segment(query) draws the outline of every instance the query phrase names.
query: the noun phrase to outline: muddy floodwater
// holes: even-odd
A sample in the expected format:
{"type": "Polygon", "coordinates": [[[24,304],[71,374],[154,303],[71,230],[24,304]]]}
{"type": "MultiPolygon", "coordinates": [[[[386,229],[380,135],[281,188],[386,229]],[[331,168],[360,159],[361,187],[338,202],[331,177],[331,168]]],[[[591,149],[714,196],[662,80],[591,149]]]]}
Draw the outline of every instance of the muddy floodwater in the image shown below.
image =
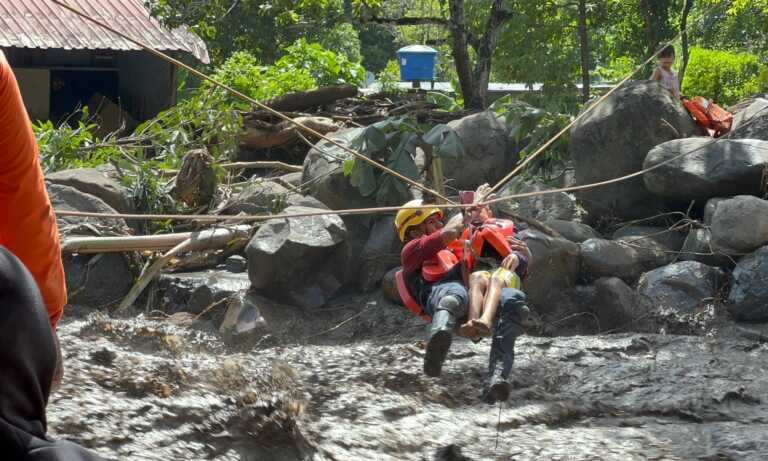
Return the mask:
{"type": "MultiPolygon", "coordinates": [[[[415,319],[396,320],[372,330],[373,316],[361,315],[345,324],[316,322],[305,318],[301,328],[287,321],[286,328],[302,334],[233,342],[203,328],[143,317],[120,319],[94,313],[74,313],[59,327],[66,360],[66,382],[49,404],[49,422],[52,435],[76,441],[111,459],[164,460],[619,460],[768,460],[768,344],[755,340],[715,337],[633,334],[544,338],[524,337],[518,343],[512,398],[503,406],[488,406],[478,400],[489,344],[456,340],[441,378],[422,376],[422,330],[415,319]]],[[[357,312],[352,308],[337,315],[342,320],[357,312]]]]}

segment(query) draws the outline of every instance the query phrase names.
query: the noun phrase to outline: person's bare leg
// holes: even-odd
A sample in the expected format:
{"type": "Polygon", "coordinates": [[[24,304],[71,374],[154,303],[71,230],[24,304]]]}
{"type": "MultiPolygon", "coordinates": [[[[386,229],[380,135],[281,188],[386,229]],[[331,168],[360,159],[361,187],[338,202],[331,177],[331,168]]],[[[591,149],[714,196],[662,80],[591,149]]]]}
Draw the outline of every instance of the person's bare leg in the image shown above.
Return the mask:
{"type": "Polygon", "coordinates": [[[501,290],[505,287],[506,283],[503,276],[494,271],[491,277],[489,285],[484,297],[481,317],[471,323],[477,331],[477,334],[483,337],[491,337],[492,324],[497,312],[501,296],[501,290]]]}
{"type": "Polygon", "coordinates": [[[459,335],[475,339],[477,335],[473,322],[481,317],[484,296],[489,284],[489,277],[479,272],[473,272],[469,278],[469,312],[467,322],[461,325],[459,329],[459,335]]]}

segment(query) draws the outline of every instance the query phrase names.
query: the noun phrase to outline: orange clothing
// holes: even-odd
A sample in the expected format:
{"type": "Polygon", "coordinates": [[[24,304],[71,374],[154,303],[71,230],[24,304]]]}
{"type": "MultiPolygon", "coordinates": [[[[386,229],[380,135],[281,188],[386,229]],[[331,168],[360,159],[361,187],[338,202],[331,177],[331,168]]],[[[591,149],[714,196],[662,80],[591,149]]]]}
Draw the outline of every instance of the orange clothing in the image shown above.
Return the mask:
{"type": "Polygon", "coordinates": [[[57,223],[45,186],[43,173],[40,165],[36,140],[13,73],[2,51],[0,51],[0,243],[21,260],[32,274],[40,290],[46,305],[51,325],[55,326],[62,314],[67,297],[64,273],[61,257],[57,223]]]}

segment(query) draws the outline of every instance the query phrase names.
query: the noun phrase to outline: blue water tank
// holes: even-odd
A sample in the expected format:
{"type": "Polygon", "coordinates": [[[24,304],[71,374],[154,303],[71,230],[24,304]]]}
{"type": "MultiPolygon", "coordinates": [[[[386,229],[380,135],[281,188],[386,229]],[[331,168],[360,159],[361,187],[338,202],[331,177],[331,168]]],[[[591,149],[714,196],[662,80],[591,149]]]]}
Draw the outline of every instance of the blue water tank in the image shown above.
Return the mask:
{"type": "Polygon", "coordinates": [[[400,69],[401,81],[430,81],[434,80],[434,73],[437,50],[427,46],[419,45],[411,45],[399,49],[397,53],[400,69]]]}

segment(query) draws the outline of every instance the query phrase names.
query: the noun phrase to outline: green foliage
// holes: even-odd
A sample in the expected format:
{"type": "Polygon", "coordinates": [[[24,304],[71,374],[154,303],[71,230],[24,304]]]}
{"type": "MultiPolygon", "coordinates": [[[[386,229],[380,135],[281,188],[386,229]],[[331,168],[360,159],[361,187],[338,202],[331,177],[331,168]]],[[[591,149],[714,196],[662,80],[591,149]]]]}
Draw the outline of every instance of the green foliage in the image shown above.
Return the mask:
{"type": "Polygon", "coordinates": [[[309,43],[304,39],[299,39],[286,49],[286,55],[279,59],[273,67],[280,72],[286,72],[307,71],[315,81],[317,86],[340,84],[344,83],[358,85],[362,83],[364,78],[364,70],[360,64],[353,62],[346,56],[342,54],[338,54],[324,48],[319,43],[309,43]]]}
{"type": "MultiPolygon", "coordinates": [[[[571,121],[571,117],[564,114],[549,112],[532,106],[522,101],[513,99],[509,95],[494,102],[490,109],[505,117],[506,122],[509,127],[512,138],[521,148],[519,157],[523,160],[542,146],[564,128],[571,121]]],[[[566,132],[542,154],[527,167],[524,174],[528,176],[538,176],[546,180],[561,167],[569,157],[569,133],[566,132]]]]}
{"type": "Polygon", "coordinates": [[[380,92],[394,94],[402,92],[398,84],[400,81],[400,75],[399,66],[397,60],[389,60],[386,66],[377,76],[377,80],[379,84],[380,92]]]}
{"type": "Polygon", "coordinates": [[[321,46],[328,50],[344,56],[351,62],[358,63],[362,62],[361,43],[359,33],[351,23],[341,23],[331,29],[319,39],[321,46]]]}
{"type": "MultiPolygon", "coordinates": [[[[438,125],[425,132],[410,120],[400,118],[385,120],[362,129],[360,134],[351,140],[350,147],[364,155],[413,180],[419,181],[419,171],[414,161],[416,148],[420,146],[436,157],[455,158],[464,154],[463,145],[454,131],[446,125],[438,125]]],[[[343,173],[350,178],[351,184],[360,190],[363,196],[375,196],[379,205],[393,205],[401,203],[409,198],[408,185],[403,181],[370,165],[370,164],[350,156],[343,164],[343,173]]]]}
{"type": "Polygon", "coordinates": [[[81,114],[81,119],[77,121],[77,126],[73,128],[66,121],[57,127],[50,121],[40,121],[32,125],[38,143],[41,165],[45,173],[65,169],[95,166],[107,162],[111,158],[117,156],[119,152],[116,147],[103,143],[93,135],[98,126],[89,121],[87,109],[82,109],[81,114]]]}
{"type": "Polygon", "coordinates": [[[760,63],[757,56],[747,53],[737,53],[699,48],[692,48],[689,62],[682,87],[682,92],[690,97],[700,95],[711,99],[720,104],[732,104],[745,97],[755,93],[761,91],[759,78],[760,70],[760,63]]]}
{"type": "MultiPolygon", "coordinates": [[[[162,177],[156,174],[155,168],[159,167],[158,162],[148,161],[144,161],[140,165],[136,166],[131,170],[131,174],[124,176],[123,182],[129,189],[131,198],[136,208],[150,214],[174,214],[179,211],[179,207],[178,203],[174,201],[170,194],[170,186],[166,183],[162,183],[162,177]]],[[[158,226],[161,229],[169,229],[171,223],[163,223],[158,226]]]]}
{"type": "Polygon", "coordinates": [[[463,99],[459,96],[453,96],[437,91],[429,91],[426,95],[426,99],[428,102],[436,104],[440,109],[451,112],[459,111],[463,109],[463,99]]]}
{"type": "Polygon", "coordinates": [[[599,79],[610,82],[618,82],[629,74],[636,68],[637,64],[630,56],[620,56],[613,58],[604,66],[597,65],[593,75],[599,79]]]}

